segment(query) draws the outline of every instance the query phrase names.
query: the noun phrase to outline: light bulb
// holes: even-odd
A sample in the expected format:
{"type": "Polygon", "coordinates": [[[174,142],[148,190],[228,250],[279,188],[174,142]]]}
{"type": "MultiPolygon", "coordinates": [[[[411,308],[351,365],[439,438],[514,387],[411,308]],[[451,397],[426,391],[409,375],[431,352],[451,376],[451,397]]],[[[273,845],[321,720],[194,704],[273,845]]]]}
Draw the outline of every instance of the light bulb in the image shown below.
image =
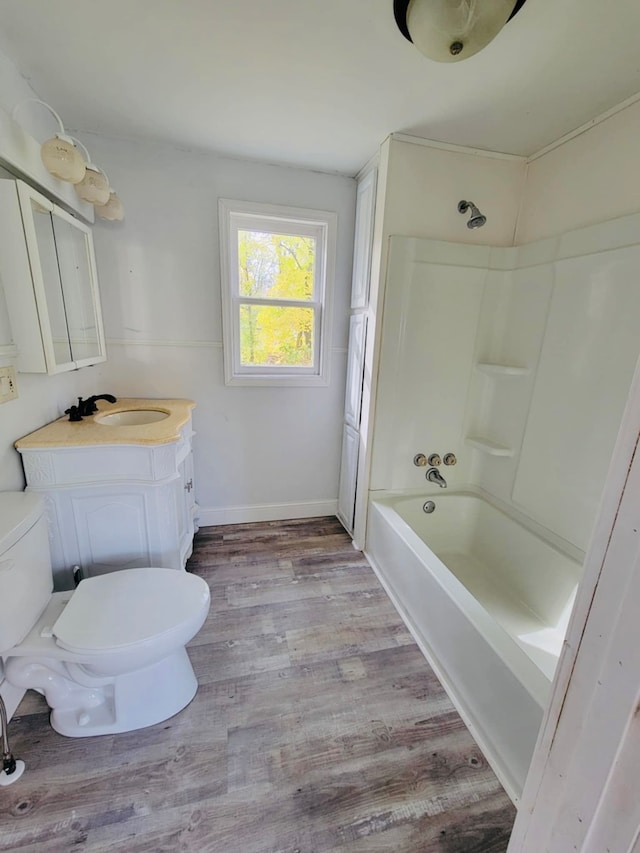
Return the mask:
{"type": "Polygon", "coordinates": [[[498,34],[514,11],[514,0],[422,0],[409,0],[406,16],[406,25],[415,46],[426,56],[436,61],[445,62],[457,61],[470,57],[482,49],[498,34]]]}
{"type": "Polygon", "coordinates": [[[75,184],[81,182],[85,176],[86,166],[85,161],[70,139],[61,135],[56,135],[42,144],[41,149],[41,156],[43,164],[50,174],[61,180],[75,184]]]}
{"type": "Polygon", "coordinates": [[[110,196],[106,204],[94,207],[97,216],[103,219],[111,221],[120,221],[124,219],[124,208],[122,202],[114,191],[110,191],[110,196]]]}
{"type": "Polygon", "coordinates": [[[108,180],[105,174],[94,165],[90,164],[86,166],[85,175],[81,182],[75,185],[76,192],[79,198],[87,202],[95,205],[104,206],[109,202],[110,196],[110,189],[108,180]]]}

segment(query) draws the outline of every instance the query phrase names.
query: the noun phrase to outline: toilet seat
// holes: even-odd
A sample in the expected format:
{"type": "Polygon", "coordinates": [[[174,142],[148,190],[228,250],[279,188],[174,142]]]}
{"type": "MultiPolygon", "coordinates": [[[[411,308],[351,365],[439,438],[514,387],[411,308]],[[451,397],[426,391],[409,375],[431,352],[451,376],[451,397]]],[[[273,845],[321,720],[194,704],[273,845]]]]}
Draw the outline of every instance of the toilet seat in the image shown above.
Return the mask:
{"type": "Polygon", "coordinates": [[[80,582],[63,611],[52,627],[52,632],[58,646],[77,654],[95,654],[130,649],[153,642],[189,627],[191,623],[201,625],[209,608],[209,587],[202,578],[185,572],[163,568],[137,568],[91,577],[80,582]]]}

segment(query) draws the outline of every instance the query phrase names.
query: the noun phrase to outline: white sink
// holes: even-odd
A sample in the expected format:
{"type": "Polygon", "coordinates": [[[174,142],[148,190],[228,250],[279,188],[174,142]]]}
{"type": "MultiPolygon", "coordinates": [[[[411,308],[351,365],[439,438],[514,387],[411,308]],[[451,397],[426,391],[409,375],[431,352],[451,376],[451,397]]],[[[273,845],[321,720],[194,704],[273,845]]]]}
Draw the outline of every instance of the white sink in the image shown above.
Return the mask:
{"type": "Polygon", "coordinates": [[[95,421],[101,425],[114,426],[130,426],[150,424],[164,419],[169,417],[169,413],[164,411],[147,409],[138,409],[102,415],[95,417],[95,421]]]}

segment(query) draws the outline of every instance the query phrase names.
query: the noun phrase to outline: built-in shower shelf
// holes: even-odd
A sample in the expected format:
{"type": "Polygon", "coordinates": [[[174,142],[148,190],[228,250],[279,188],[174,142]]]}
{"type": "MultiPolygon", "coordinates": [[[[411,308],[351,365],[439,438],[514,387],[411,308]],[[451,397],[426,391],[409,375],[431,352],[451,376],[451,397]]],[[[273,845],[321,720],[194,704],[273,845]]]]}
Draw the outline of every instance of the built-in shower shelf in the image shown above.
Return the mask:
{"type": "Polygon", "coordinates": [[[529,369],[525,367],[508,364],[483,362],[476,363],[476,369],[483,373],[494,376],[522,376],[529,373],[529,369]]]}
{"type": "Polygon", "coordinates": [[[503,457],[512,457],[514,454],[514,450],[484,437],[473,436],[469,436],[464,439],[466,444],[482,452],[492,456],[503,457]]]}

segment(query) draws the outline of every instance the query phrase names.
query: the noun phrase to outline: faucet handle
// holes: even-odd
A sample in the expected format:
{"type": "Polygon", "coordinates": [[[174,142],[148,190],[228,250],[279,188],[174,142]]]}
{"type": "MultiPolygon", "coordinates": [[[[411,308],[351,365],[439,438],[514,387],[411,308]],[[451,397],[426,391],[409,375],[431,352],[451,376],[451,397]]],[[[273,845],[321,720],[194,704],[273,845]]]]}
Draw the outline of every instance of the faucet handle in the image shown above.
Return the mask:
{"type": "Polygon", "coordinates": [[[418,467],[425,467],[427,464],[427,458],[424,453],[419,453],[414,456],[413,460],[413,464],[418,467]]]}
{"type": "Polygon", "coordinates": [[[434,466],[436,467],[438,466],[443,462],[439,454],[434,453],[429,456],[427,461],[430,466],[434,466]]]}
{"type": "Polygon", "coordinates": [[[84,401],[82,397],[78,397],[78,403],[77,408],[81,415],[82,416],[88,416],[94,413],[97,409],[91,397],[84,401]]]}
{"type": "Polygon", "coordinates": [[[79,406],[71,405],[64,413],[69,415],[69,421],[73,422],[77,422],[83,420],[81,410],[79,406]]]}

